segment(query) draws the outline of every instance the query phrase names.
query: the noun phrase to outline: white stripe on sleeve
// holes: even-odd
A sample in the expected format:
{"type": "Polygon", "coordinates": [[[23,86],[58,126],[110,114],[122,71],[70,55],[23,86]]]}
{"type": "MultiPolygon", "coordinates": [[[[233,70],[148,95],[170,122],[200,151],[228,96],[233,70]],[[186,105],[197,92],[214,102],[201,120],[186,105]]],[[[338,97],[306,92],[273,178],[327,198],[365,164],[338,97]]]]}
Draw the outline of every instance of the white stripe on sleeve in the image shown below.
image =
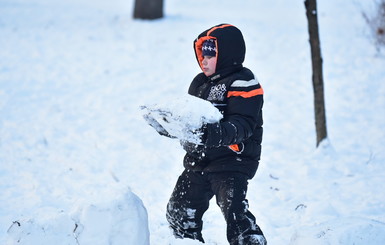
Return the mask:
{"type": "Polygon", "coordinates": [[[231,87],[248,87],[258,85],[259,83],[257,79],[253,79],[249,81],[239,80],[237,80],[232,83],[231,87]]]}

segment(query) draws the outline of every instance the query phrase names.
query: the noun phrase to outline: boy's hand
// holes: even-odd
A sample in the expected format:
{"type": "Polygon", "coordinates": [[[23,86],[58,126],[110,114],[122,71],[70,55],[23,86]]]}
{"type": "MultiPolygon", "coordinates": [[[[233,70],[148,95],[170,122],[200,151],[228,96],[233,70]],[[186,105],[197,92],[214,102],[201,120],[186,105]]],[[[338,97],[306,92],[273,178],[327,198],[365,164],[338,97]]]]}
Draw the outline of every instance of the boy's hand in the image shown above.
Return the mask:
{"type": "Polygon", "coordinates": [[[205,147],[202,145],[198,145],[190,142],[184,141],[180,141],[181,144],[184,150],[191,156],[196,159],[198,159],[200,160],[204,158],[204,153],[205,147]]]}
{"type": "Polygon", "coordinates": [[[200,131],[202,135],[201,138],[203,145],[204,145],[209,148],[217,147],[221,146],[221,138],[222,132],[220,123],[208,123],[210,124],[205,124],[198,130],[200,131]]]}

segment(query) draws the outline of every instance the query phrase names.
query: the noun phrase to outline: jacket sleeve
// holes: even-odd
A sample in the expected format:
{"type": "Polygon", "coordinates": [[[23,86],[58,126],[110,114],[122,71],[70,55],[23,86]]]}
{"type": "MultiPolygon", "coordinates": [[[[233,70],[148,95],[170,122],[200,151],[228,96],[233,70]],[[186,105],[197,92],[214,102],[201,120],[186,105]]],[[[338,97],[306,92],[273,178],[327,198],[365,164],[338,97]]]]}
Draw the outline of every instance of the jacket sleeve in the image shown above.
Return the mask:
{"type": "Polygon", "coordinates": [[[256,79],[253,79],[249,81],[237,80],[231,85],[227,94],[227,107],[224,114],[224,119],[220,122],[206,125],[205,132],[205,145],[208,147],[228,146],[234,144],[238,144],[244,141],[253,135],[253,133],[256,127],[261,127],[263,123],[262,120],[263,93],[263,89],[256,79]]]}

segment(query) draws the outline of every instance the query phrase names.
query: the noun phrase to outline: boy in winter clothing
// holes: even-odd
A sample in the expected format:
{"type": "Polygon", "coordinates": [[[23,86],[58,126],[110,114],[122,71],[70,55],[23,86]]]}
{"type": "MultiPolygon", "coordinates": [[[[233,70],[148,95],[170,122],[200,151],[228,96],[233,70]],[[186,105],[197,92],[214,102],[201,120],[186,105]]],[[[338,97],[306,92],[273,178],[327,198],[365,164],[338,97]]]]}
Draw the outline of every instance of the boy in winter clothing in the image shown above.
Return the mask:
{"type": "Polygon", "coordinates": [[[231,245],[267,245],[266,240],[253,215],[248,209],[248,203],[246,196],[248,182],[256,173],[260,159],[262,136],[262,123],[263,89],[251,71],[242,65],[245,55],[245,44],[241,31],[233,25],[221,24],[202,32],[194,42],[194,49],[197,61],[203,72],[197,75],[193,80],[189,88],[189,94],[209,101],[220,110],[224,118],[218,123],[204,125],[197,133],[202,135],[202,145],[196,145],[186,142],[182,143],[186,152],[184,159],[184,165],[185,169],[179,178],[167,206],[167,219],[176,238],[188,238],[204,242],[202,235],[202,216],[209,206],[210,199],[215,195],[217,204],[221,209],[227,224],[227,239],[231,245]]]}

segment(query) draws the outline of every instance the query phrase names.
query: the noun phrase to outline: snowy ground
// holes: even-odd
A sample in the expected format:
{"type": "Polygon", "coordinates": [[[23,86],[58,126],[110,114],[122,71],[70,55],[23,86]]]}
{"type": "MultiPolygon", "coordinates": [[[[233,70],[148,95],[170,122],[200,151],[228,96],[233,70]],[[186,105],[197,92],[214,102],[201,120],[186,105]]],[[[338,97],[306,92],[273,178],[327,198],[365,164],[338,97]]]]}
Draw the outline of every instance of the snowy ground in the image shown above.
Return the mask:
{"type": "MultiPolygon", "coordinates": [[[[148,244],[147,215],[151,245],[176,244],[168,229],[165,218],[165,207],[178,175],[182,170],[183,151],[177,141],[161,137],[146,125],[139,110],[139,105],[157,102],[166,103],[169,99],[186,93],[189,83],[199,70],[192,49],[192,41],[202,31],[213,25],[226,22],[236,25],[243,31],[247,46],[246,65],[255,72],[265,91],[263,153],[259,171],[250,184],[248,197],[252,210],[271,245],[344,244],[385,245],[385,167],[385,82],[385,57],[377,53],[369,37],[361,11],[372,7],[369,0],[366,4],[353,0],[319,1],[319,16],[324,72],[329,140],[315,149],[310,59],[306,18],[303,1],[233,1],[173,0],[165,1],[166,18],[156,21],[135,21],[131,19],[133,1],[113,0],[108,1],[96,0],[0,0],[0,244],[15,243],[52,245],[52,238],[56,244],[98,244],[94,235],[101,244],[120,244],[124,239],[132,244],[148,244]],[[74,224],[83,224],[75,229],[74,224]]],[[[226,244],[224,220],[214,202],[204,217],[204,234],[207,244],[226,244]]]]}

